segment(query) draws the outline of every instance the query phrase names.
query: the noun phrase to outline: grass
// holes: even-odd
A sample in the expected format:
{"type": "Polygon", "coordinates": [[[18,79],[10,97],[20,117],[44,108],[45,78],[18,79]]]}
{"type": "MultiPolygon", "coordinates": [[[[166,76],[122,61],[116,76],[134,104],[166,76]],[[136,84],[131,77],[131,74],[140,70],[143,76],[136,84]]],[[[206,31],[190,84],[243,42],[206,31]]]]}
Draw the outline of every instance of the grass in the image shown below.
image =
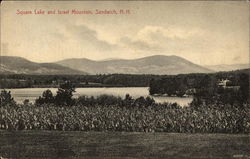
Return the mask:
{"type": "Polygon", "coordinates": [[[180,159],[184,158],[197,159],[205,159],[209,158],[214,159],[243,159],[250,157],[250,138],[249,134],[199,134],[177,133],[164,133],[120,132],[82,132],[76,131],[72,132],[58,131],[0,131],[0,157],[6,158],[19,159],[46,159],[50,158],[59,159],[81,159],[85,158],[96,159],[110,158],[115,159],[155,158],[163,158],[180,159]]]}

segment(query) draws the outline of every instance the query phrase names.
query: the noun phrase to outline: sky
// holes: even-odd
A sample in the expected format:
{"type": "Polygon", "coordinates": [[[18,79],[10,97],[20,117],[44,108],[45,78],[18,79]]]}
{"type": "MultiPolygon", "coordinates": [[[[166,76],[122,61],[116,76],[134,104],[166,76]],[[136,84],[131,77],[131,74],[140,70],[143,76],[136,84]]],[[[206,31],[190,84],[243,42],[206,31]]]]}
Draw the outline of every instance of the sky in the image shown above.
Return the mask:
{"type": "Polygon", "coordinates": [[[100,60],[114,58],[131,59],[155,55],[174,55],[182,57],[194,63],[201,65],[209,65],[230,64],[249,63],[249,3],[245,1],[238,2],[234,1],[222,1],[218,2],[214,1],[150,1],[75,1],[71,2],[67,1],[6,1],[1,3],[1,56],[19,56],[35,62],[53,62],[68,58],[86,58],[94,60],[100,60]],[[129,10],[130,14],[96,14],[96,10],[114,10],[118,13],[121,10],[129,10]],[[57,14],[58,10],[63,11],[69,10],[69,13],[74,9],[81,11],[90,11],[94,14],[61,14],[57,14]],[[34,14],[34,10],[41,10],[45,11],[45,14],[34,14]],[[33,14],[17,14],[26,11],[31,11],[33,14]],[[55,11],[56,14],[47,14],[48,11],[55,11]]]}

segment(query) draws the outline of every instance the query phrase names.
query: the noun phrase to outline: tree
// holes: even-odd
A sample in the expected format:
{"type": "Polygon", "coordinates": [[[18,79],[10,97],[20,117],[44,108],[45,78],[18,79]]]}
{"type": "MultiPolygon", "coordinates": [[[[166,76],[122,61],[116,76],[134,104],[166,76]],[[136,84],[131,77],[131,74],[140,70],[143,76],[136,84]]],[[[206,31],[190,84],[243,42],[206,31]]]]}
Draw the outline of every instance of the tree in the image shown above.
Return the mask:
{"type": "Polygon", "coordinates": [[[49,103],[53,103],[54,101],[54,97],[52,92],[50,91],[52,90],[47,90],[45,91],[44,91],[42,95],[46,102],[49,103]]]}
{"type": "Polygon", "coordinates": [[[72,84],[72,83],[67,81],[63,85],[62,83],[58,89],[57,94],[55,97],[55,101],[56,105],[61,106],[69,106],[73,104],[74,104],[74,100],[72,99],[73,95],[73,92],[75,92],[75,88],[72,84]]]}
{"type": "Polygon", "coordinates": [[[151,79],[149,85],[149,91],[150,95],[153,95],[157,93],[158,89],[157,88],[157,84],[154,79],[151,79]]]}
{"type": "Polygon", "coordinates": [[[29,99],[25,99],[23,102],[24,105],[29,105],[30,102],[29,99]]]}
{"type": "Polygon", "coordinates": [[[42,98],[41,96],[37,99],[36,99],[35,103],[39,105],[46,104],[50,104],[55,102],[55,100],[53,99],[55,99],[52,92],[50,91],[52,90],[47,89],[49,90],[45,90],[42,95],[42,98]]]}
{"type": "Polygon", "coordinates": [[[15,104],[15,102],[11,95],[11,93],[9,90],[8,93],[5,89],[1,91],[0,98],[0,106],[11,105],[15,104]]]}
{"type": "Polygon", "coordinates": [[[250,102],[247,100],[250,100],[250,96],[249,91],[250,90],[249,83],[250,82],[249,79],[249,74],[243,74],[243,73],[239,75],[239,80],[240,90],[239,90],[241,94],[241,96],[242,100],[241,98],[242,103],[250,102]]]}

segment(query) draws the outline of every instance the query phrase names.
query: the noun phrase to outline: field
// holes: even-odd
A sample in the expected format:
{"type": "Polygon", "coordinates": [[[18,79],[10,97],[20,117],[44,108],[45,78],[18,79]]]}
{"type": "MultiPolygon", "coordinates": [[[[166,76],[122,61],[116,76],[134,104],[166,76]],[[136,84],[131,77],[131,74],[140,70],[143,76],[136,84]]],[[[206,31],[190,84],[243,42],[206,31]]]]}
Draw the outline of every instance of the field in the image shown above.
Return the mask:
{"type": "Polygon", "coordinates": [[[74,159],[83,158],[100,159],[107,158],[120,159],[151,158],[163,158],[180,159],[184,158],[197,159],[204,159],[208,158],[215,159],[245,159],[250,158],[250,138],[249,134],[199,134],[177,133],[147,133],[113,132],[85,132],[45,131],[0,131],[0,157],[6,158],[31,159],[43,159],[47,158],[66,159],[74,159]]]}

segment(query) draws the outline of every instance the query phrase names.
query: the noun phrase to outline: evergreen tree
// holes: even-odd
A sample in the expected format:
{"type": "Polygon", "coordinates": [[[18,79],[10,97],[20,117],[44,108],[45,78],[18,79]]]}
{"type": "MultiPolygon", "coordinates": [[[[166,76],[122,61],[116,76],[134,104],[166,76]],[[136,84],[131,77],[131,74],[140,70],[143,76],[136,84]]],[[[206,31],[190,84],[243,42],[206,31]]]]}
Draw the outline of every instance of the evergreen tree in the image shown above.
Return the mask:
{"type": "Polygon", "coordinates": [[[11,95],[11,92],[10,91],[2,90],[0,96],[0,106],[11,105],[15,104],[15,102],[11,95]]]}
{"type": "Polygon", "coordinates": [[[67,81],[63,85],[62,83],[58,89],[57,94],[55,97],[55,103],[59,106],[69,106],[73,104],[74,104],[74,100],[72,99],[73,95],[73,92],[75,92],[75,88],[72,84],[72,83],[67,81]]]}

